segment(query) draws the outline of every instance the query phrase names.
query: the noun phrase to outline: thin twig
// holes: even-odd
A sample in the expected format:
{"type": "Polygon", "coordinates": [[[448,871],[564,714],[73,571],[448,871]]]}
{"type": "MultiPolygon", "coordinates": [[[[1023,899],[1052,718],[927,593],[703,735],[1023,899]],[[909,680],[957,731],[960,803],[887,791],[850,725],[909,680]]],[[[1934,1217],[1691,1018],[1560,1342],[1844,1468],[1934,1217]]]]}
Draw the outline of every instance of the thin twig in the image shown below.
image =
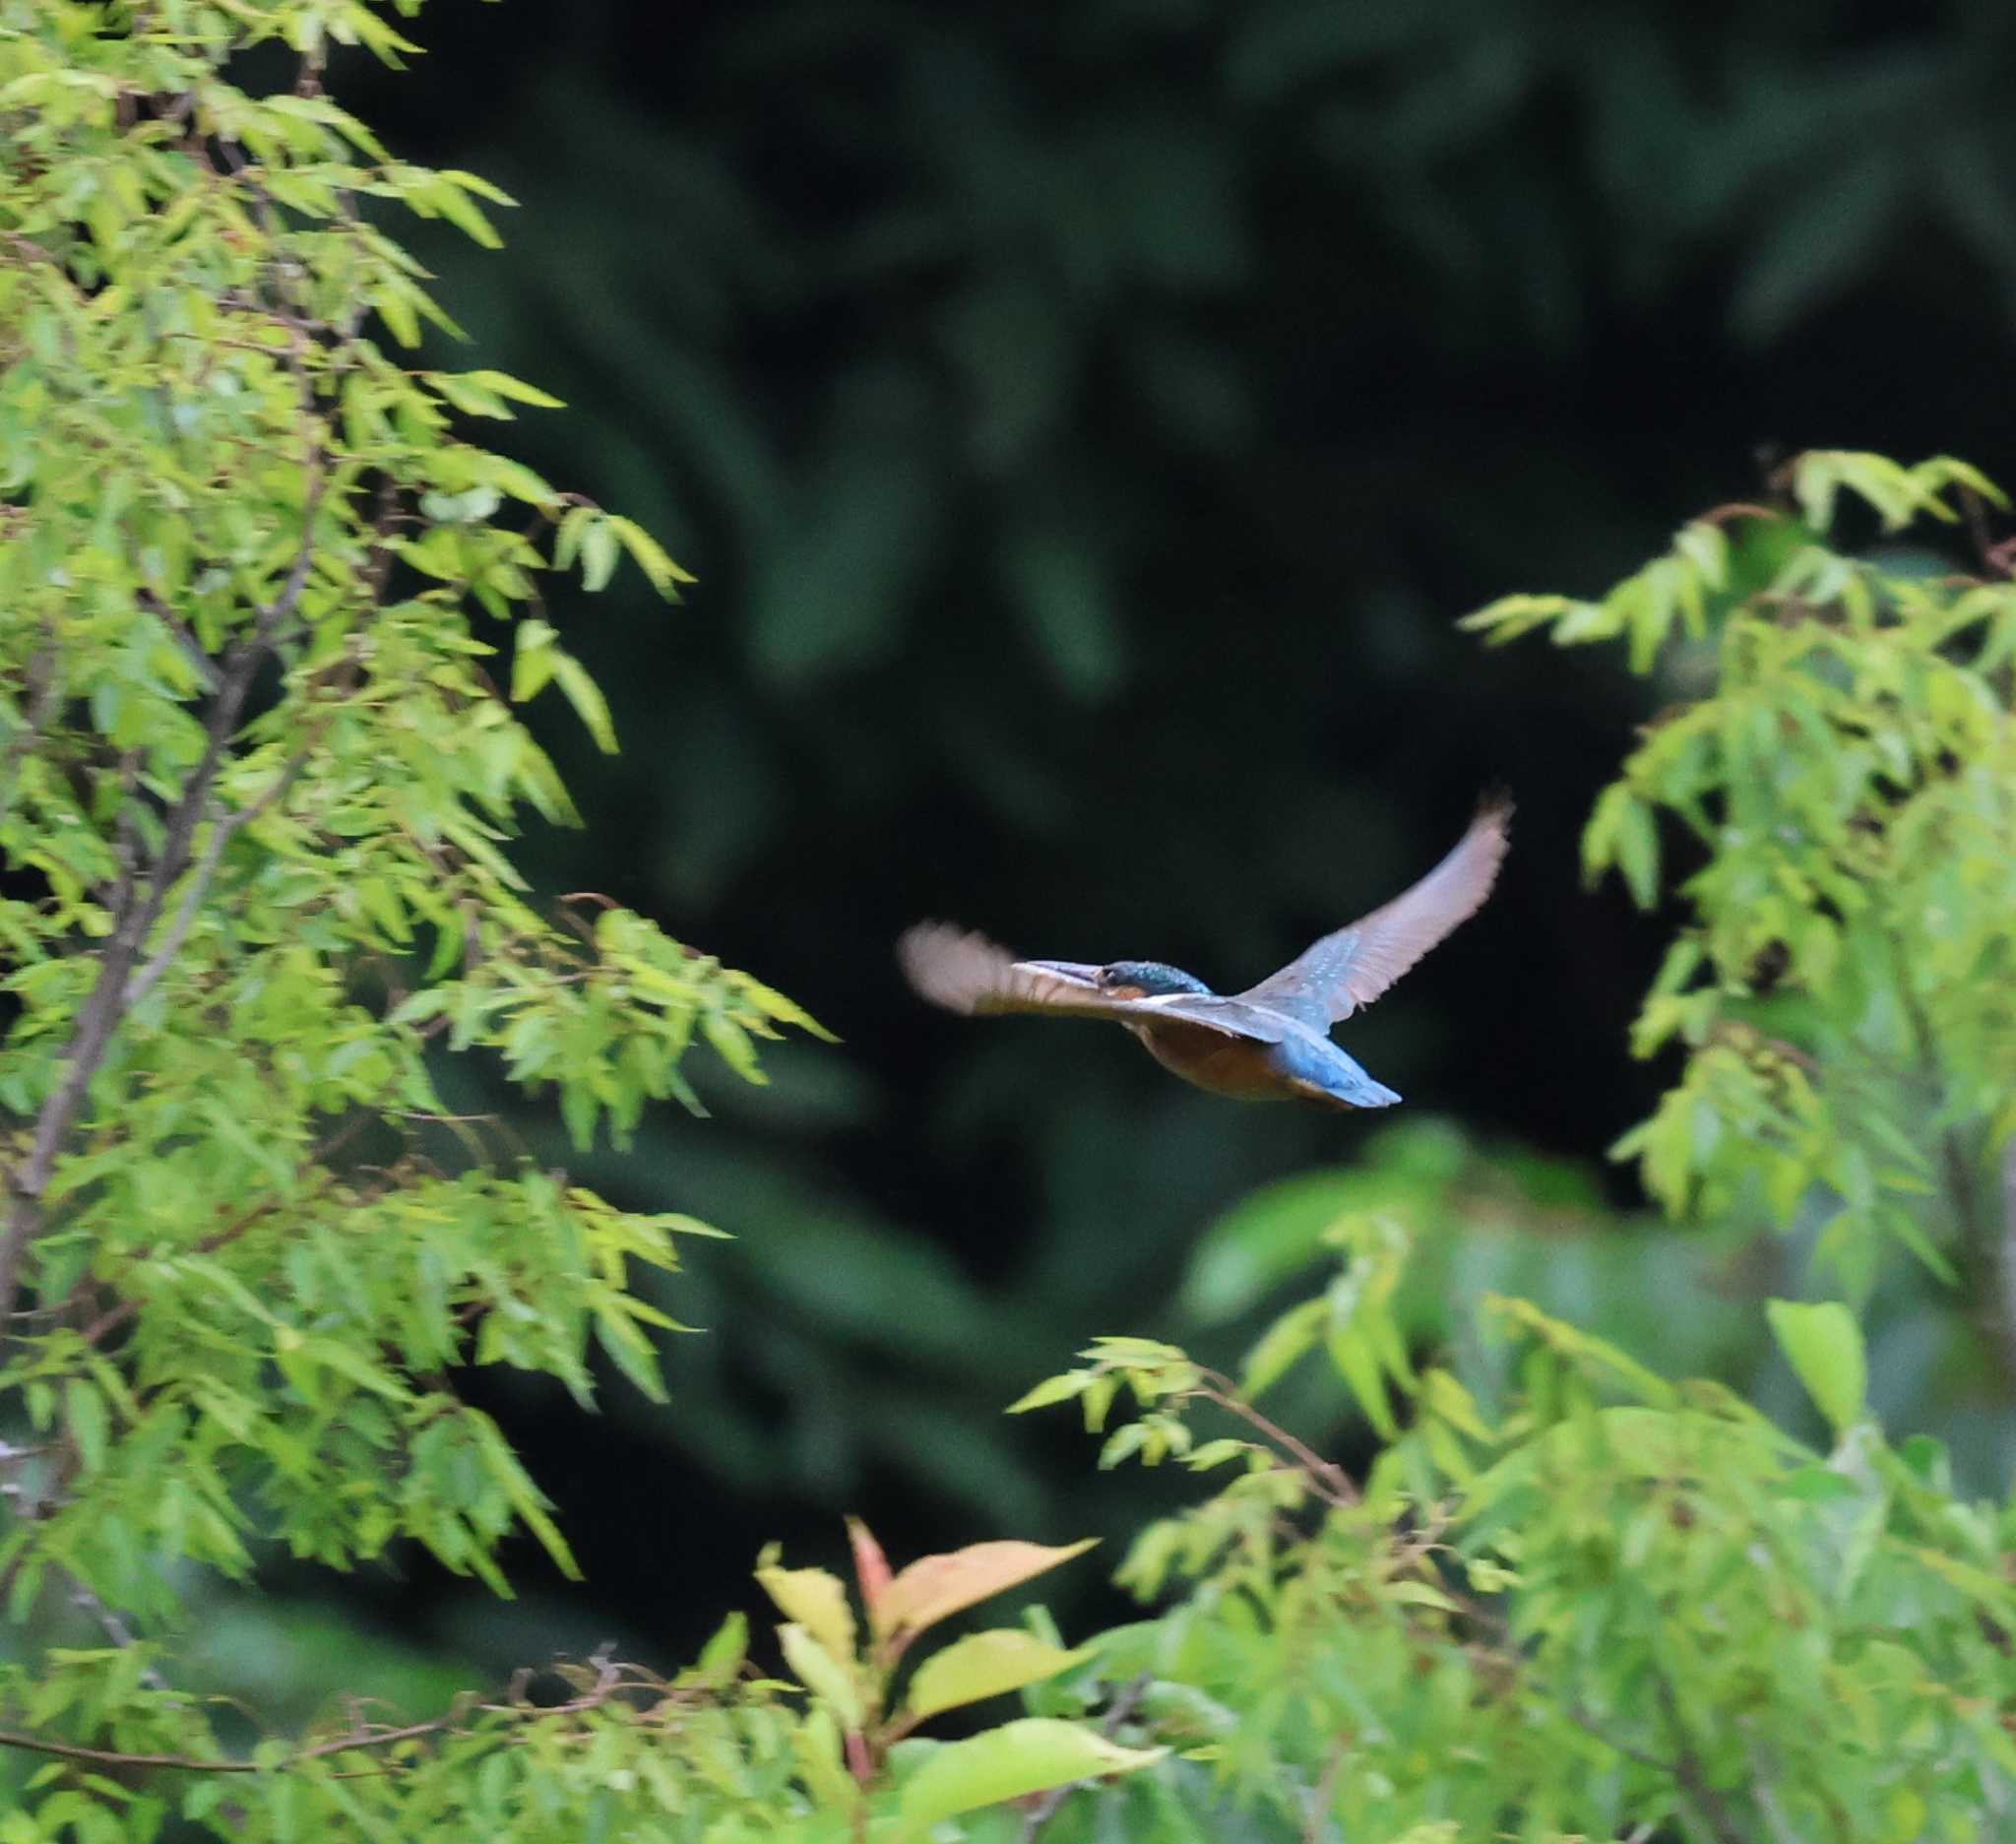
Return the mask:
{"type": "Polygon", "coordinates": [[[1334,1795],[1336,1784],[1353,1738],[1347,1731],[1336,1739],[1315,1787],[1310,1792],[1308,1809],[1302,1831],[1302,1844],[1320,1844],[1326,1812],[1334,1795]]]}
{"type": "Polygon", "coordinates": [[[292,1769],[313,1760],[346,1752],[389,1746],[442,1732],[450,1726],[453,1718],[441,1718],[372,1735],[350,1736],[303,1749],[271,1767],[254,1761],[220,1759],[173,1753],[134,1752],[95,1749],[14,1731],[0,1730],[0,1746],[107,1767],[159,1769],[223,1774],[252,1774],[292,1769]]]}
{"type": "Polygon", "coordinates": [[[1627,1743],[1587,1714],[1579,1705],[1563,1702],[1558,1706],[1569,1721],[1617,1754],[1668,1777],[1678,1777],[1675,1764],[1627,1743]]]}
{"type": "MultiPolygon", "coordinates": [[[[1080,1782],[1051,1789],[1034,1799],[1025,1809],[1019,1844],[1033,1844],[1041,1828],[1080,1782]]],[[[1116,1694],[1100,1723],[1100,1733],[1109,1739],[1139,1704],[1152,1681],[1150,1673],[1142,1672],[1116,1694]]]]}
{"type": "Polygon", "coordinates": [[[1220,1373],[1206,1370],[1200,1372],[1206,1387],[1193,1393],[1236,1416],[1290,1455],[1310,1476],[1330,1489],[1328,1494],[1337,1504],[1354,1505],[1359,1501],[1358,1489],[1342,1467],[1328,1460],[1239,1397],[1230,1379],[1220,1373]]]}
{"type": "Polygon", "coordinates": [[[1999,1324],[2004,1327],[2016,1327],[2016,1138],[2012,1138],[2003,1149],[2000,1166],[2001,1219],[1998,1240],[1998,1272],[2000,1302],[1999,1324]]]}
{"type": "Polygon", "coordinates": [[[53,631],[46,633],[28,663],[24,679],[28,695],[22,727],[10,737],[4,754],[0,754],[0,817],[12,809],[17,784],[14,772],[22,756],[31,748],[43,731],[54,708],[60,683],[58,649],[53,631]]]}
{"type": "Polygon", "coordinates": [[[1751,1752],[1753,1797],[1770,1832],[1774,1844],[1800,1844],[1799,1834],[1792,1824],[1779,1801],[1771,1776],[1753,1749],[1751,1752]]]}
{"type": "Polygon", "coordinates": [[[180,1753],[104,1749],[11,1730],[0,1730],[0,1746],[104,1767],[242,1775],[292,1771],[314,1761],[350,1752],[386,1748],[442,1734],[458,1732],[470,1710],[513,1717],[523,1722],[544,1722],[589,1712],[611,1703],[621,1690],[659,1687],[649,1681],[625,1677],[625,1667],[598,1657],[598,1679],[589,1689],[569,1700],[548,1706],[483,1703],[464,1695],[441,1717],[368,1733],[360,1723],[343,1736],[299,1748],[275,1763],[213,1758],[180,1753]]]}
{"type": "Polygon", "coordinates": [[[1720,1844],[1746,1844],[1743,1834],[1735,1824],[1720,1792],[1711,1784],[1694,1749],[1670,1683],[1663,1673],[1654,1674],[1663,1711],[1679,1751],[1670,1771],[1683,1795],[1687,1797],[1720,1844]]]}
{"type": "MultiPolygon", "coordinates": [[[[83,1581],[73,1577],[68,1597],[77,1608],[93,1617],[115,1645],[123,1650],[136,1646],[138,1639],[123,1618],[83,1581]]],[[[141,1672],[140,1681],[147,1688],[165,1692],[169,1687],[165,1680],[154,1666],[148,1664],[141,1672]]]]}
{"type": "Polygon", "coordinates": [[[153,990],[183,945],[229,840],[247,824],[284,798],[304,767],[310,751],[306,744],[296,751],[273,782],[253,801],[217,817],[203,857],[190,879],[181,904],[152,958],[131,977],[123,1000],[125,1010],[132,1010],[153,990]]]}

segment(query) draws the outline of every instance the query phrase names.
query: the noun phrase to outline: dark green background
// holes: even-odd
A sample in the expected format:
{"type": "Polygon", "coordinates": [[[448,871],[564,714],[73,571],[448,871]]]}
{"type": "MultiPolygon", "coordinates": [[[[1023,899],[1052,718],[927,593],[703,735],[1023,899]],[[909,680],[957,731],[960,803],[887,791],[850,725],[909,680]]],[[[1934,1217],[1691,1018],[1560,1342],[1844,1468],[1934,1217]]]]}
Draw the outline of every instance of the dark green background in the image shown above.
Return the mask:
{"type": "MultiPolygon", "coordinates": [[[[1761,492],[1774,460],[1807,445],[1957,453],[2008,475],[2007,364],[2016,251],[2016,13],[1998,0],[1922,8],[1540,0],[696,4],[436,0],[415,28],[430,53],[398,78],[340,57],[331,87],[412,157],[481,171],[517,195],[502,255],[420,236],[476,356],[554,389],[570,407],[505,431],[514,453],[653,527],[701,580],[680,607],[659,608],[633,576],[554,616],[608,688],[624,753],[598,760],[552,699],[536,712],[580,795],[588,832],[528,841],[542,885],[608,892],[798,997],[846,1043],[779,1048],[768,1092],[708,1080],[716,1120],[651,1119],[632,1153],[576,1167],[624,1203],[699,1211],[738,1240],[697,1244],[665,1303],[705,1334],[671,1341],[669,1409],[612,1386],[598,1421],[501,1377],[481,1382],[557,1498],[591,1581],[561,1592],[526,1546],[527,1600],[508,1616],[424,1576],[369,1589],[408,1636],[503,1658],[613,1635],[663,1662],[754,1593],[745,1573],[765,1535],[801,1562],[841,1559],[840,1513],[864,1511],[897,1553],[989,1536],[1121,1533],[1166,1488],[1093,1474],[1091,1448],[1060,1418],[1004,1423],[999,1407],[1100,1331],[1163,1334],[1234,1356],[1252,1324],[1201,1326],[1175,1301],[1186,1251],[1217,1215],[1264,1180],[1363,1158],[1375,1120],[1240,1107],[1182,1090],[1115,1032],[1023,1021],[972,1026],[925,1010],[898,984],[890,943],[916,917],[949,915],[1037,954],[1158,956],[1241,985],[1424,869],[1494,779],[1520,797],[1515,853],[1491,907],[1345,1038],[1417,1119],[1448,1115],[1481,1143],[1582,1161],[1620,1209],[1636,1194],[1601,1153],[1648,1105],[1662,1074],[1627,1062],[1622,1033],[1664,931],[1576,877],[1580,818],[1650,707],[1611,663],[1535,647],[1487,655],[1451,624],[1511,589],[1599,592],[1704,506],[1761,492]]],[[[549,1106],[504,1103],[532,1147],[562,1158],[549,1106]]],[[[1306,1431],[1349,1456],[1360,1437],[1343,1417],[1306,1431]]],[[[1102,1614],[1087,1563],[1066,1614],[1102,1614]]]]}

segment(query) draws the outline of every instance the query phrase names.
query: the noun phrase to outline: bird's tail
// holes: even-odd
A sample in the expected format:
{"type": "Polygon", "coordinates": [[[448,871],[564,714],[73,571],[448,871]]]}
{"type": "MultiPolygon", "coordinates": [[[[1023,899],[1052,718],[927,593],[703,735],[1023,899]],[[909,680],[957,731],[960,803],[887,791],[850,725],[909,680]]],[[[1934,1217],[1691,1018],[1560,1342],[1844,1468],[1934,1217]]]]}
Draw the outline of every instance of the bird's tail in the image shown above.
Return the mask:
{"type": "Polygon", "coordinates": [[[1386,1108],[1400,1103],[1403,1099],[1399,1094],[1365,1075],[1362,1080],[1346,1086],[1328,1087],[1306,1082],[1295,1085],[1307,1098],[1333,1111],[1348,1112],[1386,1108]]]}

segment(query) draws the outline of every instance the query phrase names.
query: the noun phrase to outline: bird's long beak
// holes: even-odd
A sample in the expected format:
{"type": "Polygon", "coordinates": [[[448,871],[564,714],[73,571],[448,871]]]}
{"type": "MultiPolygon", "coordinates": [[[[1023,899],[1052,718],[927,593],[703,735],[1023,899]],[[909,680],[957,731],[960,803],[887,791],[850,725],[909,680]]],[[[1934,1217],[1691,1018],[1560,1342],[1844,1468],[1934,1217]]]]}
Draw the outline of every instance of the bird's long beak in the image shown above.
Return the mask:
{"type": "Polygon", "coordinates": [[[1014,971],[1040,974],[1047,977],[1060,979],[1072,985],[1090,988],[1097,987],[1098,965],[1044,960],[1015,962],[1014,971]]]}

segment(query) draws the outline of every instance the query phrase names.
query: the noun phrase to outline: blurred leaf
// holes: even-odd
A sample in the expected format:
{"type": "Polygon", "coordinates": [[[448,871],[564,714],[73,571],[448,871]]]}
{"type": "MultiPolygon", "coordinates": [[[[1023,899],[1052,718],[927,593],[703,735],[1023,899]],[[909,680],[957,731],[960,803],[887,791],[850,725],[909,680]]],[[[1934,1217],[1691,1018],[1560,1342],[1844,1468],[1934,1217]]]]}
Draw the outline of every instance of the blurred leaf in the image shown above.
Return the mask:
{"type": "Polygon", "coordinates": [[[1164,1757],[1165,1749],[1129,1749],[1108,1741],[1087,1727],[1054,1719],[1026,1717],[933,1751],[904,1784],[900,1808],[912,1838],[946,1816],[1081,1781],[1139,1771],[1164,1757]]]}
{"type": "Polygon", "coordinates": [[[1736,327],[1753,341],[1771,338],[1841,290],[1874,254],[1898,217],[1905,193],[1905,174],[1887,153],[1873,152],[1850,158],[1841,169],[1823,174],[1772,224],[1736,285],[1732,311],[1736,327]]]}
{"type": "Polygon", "coordinates": [[[1091,1648],[1069,1652],[1018,1628],[1000,1628],[968,1635],[937,1651],[917,1667],[905,1697],[910,1714],[918,1718],[1020,1688],[1052,1676],[1093,1655],[1091,1648]]]}
{"type": "Polygon", "coordinates": [[[1056,1549],[1020,1541],[993,1541],[972,1545],[952,1553],[921,1558],[897,1572],[883,1599],[883,1617],[890,1630],[920,1631],[958,1611],[1053,1568],[1094,1547],[1098,1539],[1088,1539],[1056,1549]]]}
{"type": "Polygon", "coordinates": [[[1773,1334],[1812,1398],[1840,1437],[1863,1417],[1866,1388],[1866,1365],[1860,1331],[1847,1307],[1836,1302],[1803,1304],[1774,1299],[1766,1304],[1773,1334]]]}
{"type": "Polygon", "coordinates": [[[816,1568],[788,1569],[766,1562],[755,1569],[756,1578],[780,1610],[837,1660],[850,1661],[854,1654],[854,1623],[843,1584],[829,1572],[816,1568]]]}

